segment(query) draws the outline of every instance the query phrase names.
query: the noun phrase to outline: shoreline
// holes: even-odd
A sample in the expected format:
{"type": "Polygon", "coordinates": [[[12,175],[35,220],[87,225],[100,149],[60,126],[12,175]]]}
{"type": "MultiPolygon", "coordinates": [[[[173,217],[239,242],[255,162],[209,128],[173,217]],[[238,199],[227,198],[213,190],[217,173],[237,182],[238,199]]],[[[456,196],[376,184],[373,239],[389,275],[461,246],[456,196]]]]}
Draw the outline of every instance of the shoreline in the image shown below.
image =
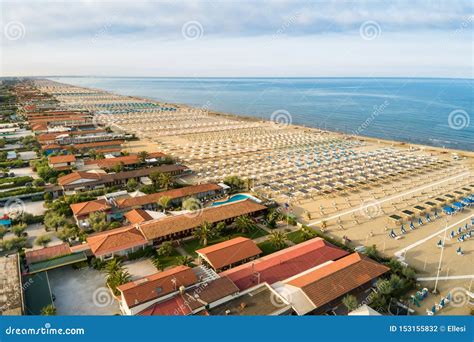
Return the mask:
{"type": "MultiPolygon", "coordinates": [[[[396,140],[386,139],[360,135],[353,135],[348,133],[315,127],[296,124],[287,124],[288,128],[312,131],[326,132],[332,134],[345,138],[352,138],[360,141],[377,143],[404,148],[420,149],[426,152],[457,155],[460,157],[465,157],[469,158],[474,157],[474,151],[435,146],[396,140]]],[[[243,114],[237,114],[207,109],[209,108],[196,107],[183,103],[176,103],[165,101],[160,101],[149,97],[132,95],[125,95],[115,92],[93,87],[76,86],[72,84],[55,81],[52,81],[70,86],[103,92],[136,100],[143,101],[143,100],[156,103],[162,105],[175,106],[173,107],[195,111],[205,111],[209,115],[217,117],[225,117],[225,118],[239,121],[272,123],[270,118],[259,117],[243,114]]]]}

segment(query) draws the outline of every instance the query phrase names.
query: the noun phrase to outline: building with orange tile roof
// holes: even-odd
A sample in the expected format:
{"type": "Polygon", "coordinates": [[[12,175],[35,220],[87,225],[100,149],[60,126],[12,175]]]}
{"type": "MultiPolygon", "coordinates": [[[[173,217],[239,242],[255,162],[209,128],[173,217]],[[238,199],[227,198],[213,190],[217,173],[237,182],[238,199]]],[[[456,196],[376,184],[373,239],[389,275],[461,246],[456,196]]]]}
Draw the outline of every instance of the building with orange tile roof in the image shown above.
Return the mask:
{"type": "Polygon", "coordinates": [[[174,165],[164,165],[153,167],[115,173],[97,172],[93,172],[77,171],[65,176],[58,178],[58,183],[64,191],[92,190],[106,186],[116,186],[120,185],[125,186],[130,179],[133,179],[140,183],[142,177],[147,177],[151,174],[156,172],[167,173],[173,176],[177,176],[189,170],[186,166],[172,164],[174,165]]]}
{"type": "Polygon", "coordinates": [[[75,156],[71,154],[66,154],[68,155],[49,156],[48,159],[48,165],[52,168],[58,171],[69,170],[71,170],[71,168],[76,166],[76,160],[75,156]]]}
{"type": "Polygon", "coordinates": [[[239,291],[233,282],[228,277],[221,277],[210,281],[206,281],[195,285],[181,292],[176,293],[170,298],[158,302],[150,306],[137,314],[141,316],[155,316],[198,315],[215,306],[221,303],[232,299],[239,291]]]}
{"type": "Polygon", "coordinates": [[[100,199],[98,200],[71,204],[70,207],[73,213],[73,215],[79,227],[84,228],[88,227],[89,225],[87,221],[90,214],[98,212],[103,212],[107,214],[111,213],[112,206],[104,199],[100,199]]]}
{"type": "Polygon", "coordinates": [[[153,217],[144,210],[140,209],[133,209],[125,214],[124,216],[130,225],[141,223],[148,221],[153,220],[153,217]]]}
{"type": "Polygon", "coordinates": [[[262,252],[261,250],[254,241],[248,238],[241,237],[237,237],[232,239],[203,248],[196,250],[196,252],[200,261],[211,266],[216,272],[222,271],[235,265],[250,261],[259,256],[262,252]]]}
{"type": "Polygon", "coordinates": [[[146,247],[149,243],[140,231],[136,228],[132,226],[128,226],[97,233],[87,236],[87,242],[94,256],[102,260],[111,258],[117,256],[125,256],[133,252],[137,251],[146,247]]]}
{"type": "Polygon", "coordinates": [[[140,225],[140,229],[146,238],[156,243],[161,243],[162,241],[171,240],[184,237],[189,236],[194,232],[195,228],[206,222],[213,224],[221,222],[231,223],[236,217],[244,215],[259,215],[266,211],[266,207],[249,199],[213,207],[204,208],[196,214],[183,214],[145,222],[140,225]]]}
{"type": "Polygon", "coordinates": [[[157,302],[171,297],[175,292],[184,291],[185,288],[197,283],[198,279],[193,269],[187,266],[176,266],[176,267],[124,284],[117,287],[121,297],[120,306],[122,312],[127,315],[134,315],[157,302]]]}
{"type": "Polygon", "coordinates": [[[389,268],[359,253],[353,253],[335,261],[330,261],[317,267],[285,280],[276,287],[277,291],[280,289],[290,294],[291,303],[296,312],[300,315],[311,313],[318,314],[322,314],[335,308],[342,305],[341,301],[344,296],[348,294],[352,294],[356,295],[364,291],[375,283],[378,278],[389,271],[389,268]]]}
{"type": "MultiPolygon", "coordinates": [[[[174,205],[181,205],[184,200],[190,197],[201,199],[223,193],[223,189],[219,186],[214,184],[201,184],[199,185],[193,185],[177,189],[170,190],[152,194],[139,196],[128,196],[124,198],[119,198],[109,202],[102,200],[97,200],[79,203],[70,205],[75,219],[78,224],[87,226],[87,219],[90,214],[94,212],[105,212],[108,214],[113,213],[121,217],[123,214],[135,209],[140,210],[158,210],[158,200],[164,196],[170,197],[170,203],[174,205]]],[[[81,178],[71,176],[64,178],[68,181],[71,180],[75,181],[81,178]]],[[[133,217],[131,223],[139,223],[149,220],[135,220],[133,217]]],[[[63,182],[63,177],[60,181],[63,182]]]]}
{"type": "Polygon", "coordinates": [[[53,246],[25,252],[25,259],[27,264],[30,264],[43,261],[62,256],[68,255],[72,253],[71,249],[67,243],[63,243],[58,245],[53,246]]]}
{"type": "Polygon", "coordinates": [[[315,238],[305,242],[289,247],[244,264],[225,271],[220,274],[224,276],[228,276],[242,291],[263,282],[267,282],[271,285],[279,281],[282,281],[307,270],[332,260],[336,260],[347,255],[347,252],[335,246],[320,238],[315,238]]]}

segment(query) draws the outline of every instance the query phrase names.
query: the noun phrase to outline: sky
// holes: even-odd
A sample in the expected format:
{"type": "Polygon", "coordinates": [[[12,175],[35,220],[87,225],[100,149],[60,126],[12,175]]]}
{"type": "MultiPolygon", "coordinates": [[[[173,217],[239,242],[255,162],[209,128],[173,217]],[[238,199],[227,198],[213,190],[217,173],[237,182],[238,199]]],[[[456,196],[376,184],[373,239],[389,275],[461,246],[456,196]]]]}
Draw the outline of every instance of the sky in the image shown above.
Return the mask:
{"type": "Polygon", "coordinates": [[[437,77],[473,78],[473,29],[474,13],[472,1],[418,1],[414,0],[388,1],[200,1],[115,1],[21,0],[1,1],[0,25],[1,29],[0,76],[132,76],[197,77],[437,77]]]}

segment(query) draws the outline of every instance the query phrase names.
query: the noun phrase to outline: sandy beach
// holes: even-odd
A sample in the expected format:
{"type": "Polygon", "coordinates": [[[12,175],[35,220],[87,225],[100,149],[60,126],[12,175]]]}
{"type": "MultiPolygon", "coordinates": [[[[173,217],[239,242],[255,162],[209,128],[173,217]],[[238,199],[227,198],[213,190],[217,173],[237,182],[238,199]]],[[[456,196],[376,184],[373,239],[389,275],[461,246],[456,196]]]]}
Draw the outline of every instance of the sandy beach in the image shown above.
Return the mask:
{"type": "MultiPolygon", "coordinates": [[[[218,182],[227,176],[238,176],[246,180],[253,193],[257,196],[288,204],[299,221],[343,241],[343,237],[354,246],[375,245],[384,256],[395,257],[416,269],[420,288],[426,287],[433,290],[439,267],[438,295],[431,294],[416,311],[422,315],[452,289],[463,288],[474,292],[472,268],[474,252],[474,239],[457,240],[468,231],[457,232],[458,228],[470,223],[474,212],[468,206],[450,216],[443,213],[443,208],[474,194],[474,153],[344,134],[291,125],[291,119],[283,114],[273,122],[210,111],[206,108],[193,108],[188,106],[158,102],[136,97],[128,97],[99,91],[89,94],[82,88],[46,81],[37,81],[39,88],[56,96],[63,106],[76,109],[86,109],[96,112],[96,121],[119,131],[134,133],[140,140],[128,142],[123,148],[131,152],[148,151],[162,151],[191,168],[195,173],[184,181],[191,183],[218,182]],[[155,105],[143,111],[131,112],[123,110],[129,102],[155,105]],[[447,237],[443,249],[437,246],[438,241],[445,239],[444,230],[447,237]],[[66,92],[79,94],[73,97],[60,95],[66,92]],[[444,254],[440,264],[441,250],[444,254]],[[464,254],[457,253],[459,247],[464,254]],[[388,236],[393,232],[396,238],[388,236]]],[[[469,314],[468,305],[451,306],[439,314],[469,314]]]]}

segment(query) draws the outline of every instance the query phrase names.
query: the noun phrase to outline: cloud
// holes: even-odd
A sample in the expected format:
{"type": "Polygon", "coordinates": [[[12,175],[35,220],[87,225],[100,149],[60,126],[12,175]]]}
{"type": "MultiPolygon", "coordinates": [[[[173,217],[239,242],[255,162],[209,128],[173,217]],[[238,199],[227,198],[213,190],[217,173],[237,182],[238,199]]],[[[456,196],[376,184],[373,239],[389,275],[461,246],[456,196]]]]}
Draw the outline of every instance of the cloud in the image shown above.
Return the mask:
{"type": "Polygon", "coordinates": [[[251,71],[259,74],[300,74],[305,67],[308,75],[330,70],[339,74],[369,73],[378,65],[376,72],[411,72],[418,66],[422,67],[422,73],[445,75],[448,68],[450,74],[464,74],[470,65],[469,51],[472,47],[472,7],[470,1],[445,2],[423,1],[395,1],[388,3],[373,1],[342,2],[338,1],[244,1],[231,2],[208,1],[12,1],[2,3],[2,27],[12,22],[22,23],[25,34],[18,40],[2,39],[2,68],[4,74],[109,74],[182,75],[184,71],[205,75],[243,75],[251,71]],[[382,31],[379,38],[369,42],[360,39],[359,30],[362,23],[369,20],[377,23],[382,31]],[[189,21],[197,21],[202,27],[202,37],[191,42],[183,38],[182,26],[189,21]]]}

